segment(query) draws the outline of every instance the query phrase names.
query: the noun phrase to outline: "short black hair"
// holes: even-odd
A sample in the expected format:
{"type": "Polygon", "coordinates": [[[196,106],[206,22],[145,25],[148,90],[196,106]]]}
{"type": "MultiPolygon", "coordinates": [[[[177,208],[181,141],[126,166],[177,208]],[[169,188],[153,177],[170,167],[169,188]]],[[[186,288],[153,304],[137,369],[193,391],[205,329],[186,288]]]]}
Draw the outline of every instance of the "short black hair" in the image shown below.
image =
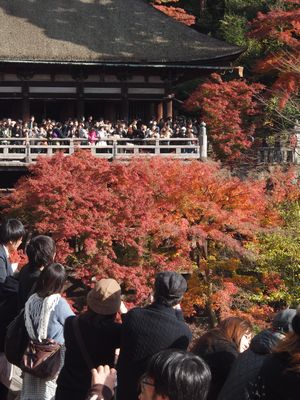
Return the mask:
{"type": "Polygon", "coordinates": [[[37,281],[36,287],[36,291],[39,296],[43,298],[47,297],[53,294],[60,293],[62,292],[63,287],[66,280],[66,272],[64,266],[58,263],[54,263],[43,269],[37,281]]]}
{"type": "Polygon", "coordinates": [[[22,222],[17,219],[5,219],[0,226],[0,243],[5,245],[9,243],[10,241],[15,242],[21,239],[22,239],[25,234],[25,229],[22,223],[22,222]]]}
{"type": "Polygon", "coordinates": [[[53,263],[54,258],[56,250],[56,246],[54,241],[51,237],[43,235],[39,235],[31,239],[26,249],[26,253],[28,257],[30,266],[33,268],[45,267],[53,263]]]}
{"type": "Polygon", "coordinates": [[[168,396],[169,400],[205,400],[208,394],[211,377],[211,373],[207,364],[199,357],[189,352],[169,349],[160,352],[153,356],[150,361],[146,372],[143,379],[153,378],[154,388],[157,395],[168,396]]]}

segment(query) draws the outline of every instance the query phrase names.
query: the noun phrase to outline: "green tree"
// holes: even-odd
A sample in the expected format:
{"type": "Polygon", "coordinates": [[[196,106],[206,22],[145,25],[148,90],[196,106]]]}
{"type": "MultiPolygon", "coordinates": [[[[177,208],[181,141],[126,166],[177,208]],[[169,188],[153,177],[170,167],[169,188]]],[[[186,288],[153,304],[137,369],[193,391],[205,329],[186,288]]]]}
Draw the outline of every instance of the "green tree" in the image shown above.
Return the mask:
{"type": "Polygon", "coordinates": [[[281,207],[281,214],[284,221],[284,225],[269,233],[261,235],[257,247],[259,254],[257,265],[257,270],[265,276],[274,277],[274,273],[284,281],[284,286],[275,288],[277,290],[267,292],[262,290],[260,295],[264,296],[264,299],[270,302],[283,301],[288,304],[298,304],[300,301],[300,250],[300,201],[288,203],[281,207]]]}

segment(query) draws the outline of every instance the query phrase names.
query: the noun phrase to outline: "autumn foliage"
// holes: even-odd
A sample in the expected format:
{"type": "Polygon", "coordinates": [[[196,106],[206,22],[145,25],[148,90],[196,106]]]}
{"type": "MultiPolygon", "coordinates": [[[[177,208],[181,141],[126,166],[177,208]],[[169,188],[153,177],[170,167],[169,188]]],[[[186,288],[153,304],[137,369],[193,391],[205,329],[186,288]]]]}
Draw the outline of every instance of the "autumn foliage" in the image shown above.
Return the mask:
{"type": "Polygon", "coordinates": [[[232,177],[214,164],[196,162],[185,164],[178,161],[156,159],[144,161],[136,160],[127,165],[94,158],[83,151],[69,157],[59,154],[52,158],[40,158],[37,164],[31,167],[31,176],[20,181],[12,194],[1,200],[4,213],[21,218],[31,232],[51,234],[57,243],[57,259],[67,264],[72,274],[88,283],[95,277],[111,276],[123,282],[123,287],[137,291],[135,301],[139,302],[149,294],[149,285],[156,271],[167,268],[184,271],[192,271],[205,241],[209,239],[220,246],[241,254],[245,252],[244,246],[262,227],[271,223],[273,216],[267,212],[268,203],[264,195],[264,186],[262,182],[244,182],[232,177]]]}
{"type": "MultiPolygon", "coordinates": [[[[186,315],[191,316],[203,312],[209,315],[212,326],[217,316],[221,318],[234,314],[245,315],[250,312],[258,312],[255,303],[264,304],[263,295],[273,299],[275,274],[270,281],[265,271],[256,270],[248,259],[254,256],[248,244],[256,243],[260,235],[281,222],[278,207],[286,202],[300,199],[300,185],[293,171],[286,173],[279,171],[275,173],[272,183],[261,180],[242,180],[221,169],[218,164],[194,162],[186,163],[176,160],[156,158],[146,160],[136,159],[128,163],[111,162],[93,157],[90,153],[82,151],[68,157],[59,153],[51,158],[41,157],[36,164],[30,167],[30,176],[19,181],[14,192],[0,200],[3,214],[20,218],[26,225],[29,232],[52,235],[57,244],[57,260],[67,265],[69,275],[79,279],[89,285],[96,279],[109,276],[118,280],[127,294],[127,301],[140,304],[149,296],[155,273],[161,270],[169,269],[190,274],[189,289],[183,305],[186,315]]],[[[285,288],[281,276],[276,274],[276,287],[285,288]]]]}
{"type": "Polygon", "coordinates": [[[243,80],[232,80],[227,82],[222,80],[221,76],[217,74],[212,74],[210,80],[200,85],[190,96],[185,103],[185,108],[189,111],[198,111],[208,127],[209,140],[213,147],[216,157],[221,160],[231,162],[243,159],[243,154],[252,144],[251,136],[255,135],[255,125],[253,117],[259,114],[259,106],[255,96],[263,89],[263,85],[257,83],[249,84],[243,80]]]}
{"type": "Polygon", "coordinates": [[[188,26],[194,25],[196,20],[195,16],[188,13],[183,9],[179,7],[168,6],[160,4],[161,2],[162,1],[158,1],[154,2],[153,7],[179,22],[180,22],[188,26]]]}
{"type": "Polygon", "coordinates": [[[293,67],[295,62],[299,62],[300,54],[300,0],[285,0],[277,7],[267,13],[259,13],[253,22],[251,28],[251,36],[258,39],[265,46],[266,54],[264,58],[260,60],[257,64],[256,70],[261,73],[275,72],[276,78],[273,88],[281,93],[281,107],[285,105],[291,93],[298,93],[300,89],[300,77],[293,67]]]}

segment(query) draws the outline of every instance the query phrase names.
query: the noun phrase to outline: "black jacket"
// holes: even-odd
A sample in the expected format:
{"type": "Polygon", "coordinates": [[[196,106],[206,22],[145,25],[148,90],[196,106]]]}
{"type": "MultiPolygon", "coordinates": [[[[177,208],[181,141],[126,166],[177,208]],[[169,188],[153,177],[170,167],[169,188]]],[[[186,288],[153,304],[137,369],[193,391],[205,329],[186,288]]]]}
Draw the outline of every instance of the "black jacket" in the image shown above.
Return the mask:
{"type": "MultiPolygon", "coordinates": [[[[84,400],[88,393],[91,383],[91,372],[83,357],[74,333],[73,323],[74,315],[66,320],[64,328],[64,332],[66,351],[64,365],[59,375],[57,382],[56,400],[64,400],[68,399],[77,400],[84,400]]],[[[87,312],[79,317],[79,326],[82,337],[88,353],[92,360],[95,367],[106,364],[113,368],[114,365],[115,349],[120,347],[121,325],[115,322],[112,316],[101,316],[91,312],[87,312]]]]}
{"type": "Polygon", "coordinates": [[[13,275],[13,271],[11,265],[4,248],[3,245],[0,245],[0,352],[3,352],[4,348],[4,343],[6,332],[6,328],[16,315],[18,311],[18,299],[17,295],[18,291],[18,281],[13,275]]]}
{"type": "Polygon", "coordinates": [[[281,353],[275,353],[267,356],[259,373],[254,384],[252,383],[249,384],[249,398],[252,400],[300,400],[300,373],[288,370],[290,366],[290,355],[285,352],[281,353]]]}
{"type": "Polygon", "coordinates": [[[254,337],[251,342],[249,349],[239,355],[232,367],[229,375],[219,395],[218,400],[249,400],[248,383],[253,382],[256,378],[266,356],[271,353],[272,348],[277,344],[281,337],[276,333],[270,330],[264,330],[254,337]]]}
{"type": "Polygon", "coordinates": [[[209,342],[203,339],[209,336],[209,331],[207,335],[206,333],[202,339],[201,344],[197,345],[193,352],[203,358],[207,363],[210,368],[212,376],[212,379],[208,397],[208,400],[216,400],[221,389],[224,384],[232,366],[234,362],[238,356],[238,349],[234,342],[232,342],[220,335],[220,336],[211,337],[209,342]]]}
{"type": "Polygon", "coordinates": [[[135,400],[138,396],[138,382],[140,378],[146,370],[147,363],[152,356],[162,350],[170,348],[181,349],[185,350],[188,346],[191,338],[191,333],[188,327],[185,323],[181,311],[175,311],[172,307],[156,304],[155,303],[147,307],[133,309],[123,316],[123,321],[121,341],[121,348],[119,360],[117,368],[118,376],[117,400],[135,400]]]}

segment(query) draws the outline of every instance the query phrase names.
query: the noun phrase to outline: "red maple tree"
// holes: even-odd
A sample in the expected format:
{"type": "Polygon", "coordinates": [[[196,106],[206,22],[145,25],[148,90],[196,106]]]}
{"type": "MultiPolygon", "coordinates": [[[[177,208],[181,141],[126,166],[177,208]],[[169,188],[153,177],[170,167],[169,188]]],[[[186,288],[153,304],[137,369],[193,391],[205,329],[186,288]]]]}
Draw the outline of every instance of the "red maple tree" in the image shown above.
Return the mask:
{"type": "Polygon", "coordinates": [[[244,244],[272,219],[264,192],[264,182],[247,182],[232,177],[215,164],[194,162],[185,164],[179,161],[157,159],[147,160],[135,160],[128,164],[107,161],[95,158],[83,151],[69,157],[58,154],[51,158],[40,158],[35,166],[30,167],[30,176],[21,180],[13,193],[1,200],[1,207],[6,214],[18,217],[27,225],[29,231],[52,235],[57,243],[57,259],[70,267],[70,273],[89,284],[96,277],[112,276],[122,283],[124,288],[136,290],[135,302],[139,302],[148,296],[154,273],[162,269],[173,269],[181,271],[190,271],[206,240],[240,253],[244,252],[244,244]]]}
{"type": "Polygon", "coordinates": [[[300,89],[300,78],[299,73],[293,68],[295,61],[299,62],[300,56],[300,0],[285,0],[275,8],[267,13],[258,13],[257,17],[252,23],[250,35],[260,40],[260,41],[265,48],[266,56],[256,64],[256,70],[261,73],[270,73],[275,74],[276,78],[273,88],[281,94],[281,108],[285,105],[291,93],[298,93],[300,89]]]}
{"type": "Polygon", "coordinates": [[[185,108],[189,111],[199,111],[201,117],[206,123],[208,127],[208,135],[214,151],[217,158],[223,161],[230,162],[241,160],[244,151],[248,149],[252,144],[252,137],[255,133],[255,125],[253,117],[260,112],[258,103],[255,99],[256,94],[263,90],[264,86],[257,83],[249,84],[244,80],[239,80],[223,81],[220,75],[213,73],[209,81],[201,84],[189,97],[185,103],[185,108]]]}

